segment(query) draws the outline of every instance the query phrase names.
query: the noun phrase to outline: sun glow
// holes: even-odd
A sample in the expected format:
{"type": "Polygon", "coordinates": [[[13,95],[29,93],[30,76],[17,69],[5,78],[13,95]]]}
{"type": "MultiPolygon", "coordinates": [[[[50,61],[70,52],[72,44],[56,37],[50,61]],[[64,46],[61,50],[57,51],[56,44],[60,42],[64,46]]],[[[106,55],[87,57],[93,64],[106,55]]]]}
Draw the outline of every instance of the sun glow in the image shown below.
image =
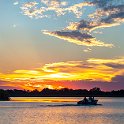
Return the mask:
{"type": "Polygon", "coordinates": [[[64,73],[59,73],[59,72],[55,74],[51,74],[47,76],[50,78],[55,79],[61,79],[59,78],[63,79],[68,78],[72,75],[64,73]]]}
{"type": "MultiPolygon", "coordinates": [[[[40,90],[44,88],[54,89],[58,89],[64,87],[60,85],[62,84],[56,84],[55,81],[64,81],[83,80],[100,81],[111,82],[114,76],[115,77],[117,75],[122,75],[124,72],[123,66],[124,62],[124,57],[116,59],[109,60],[111,59],[89,59],[85,61],[73,61],[61,62],[49,64],[45,64],[43,67],[37,68],[33,70],[16,70],[11,73],[6,74],[0,73],[0,80],[7,82],[8,86],[13,86],[15,87],[18,81],[18,87],[31,90],[36,89],[40,90]],[[50,84],[49,81],[55,82],[51,84],[50,84]],[[123,67],[122,68],[122,69],[119,68],[123,67]]],[[[3,82],[3,86],[5,85],[3,82]]]]}

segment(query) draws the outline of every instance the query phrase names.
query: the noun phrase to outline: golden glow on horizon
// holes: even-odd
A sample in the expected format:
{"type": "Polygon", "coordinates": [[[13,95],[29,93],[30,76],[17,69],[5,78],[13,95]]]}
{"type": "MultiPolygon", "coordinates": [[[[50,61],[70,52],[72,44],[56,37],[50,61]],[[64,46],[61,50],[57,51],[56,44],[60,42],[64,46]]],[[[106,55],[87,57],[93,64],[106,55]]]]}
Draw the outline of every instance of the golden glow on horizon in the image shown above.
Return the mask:
{"type": "Polygon", "coordinates": [[[51,102],[77,102],[78,100],[79,99],[74,99],[70,98],[72,99],[68,98],[67,100],[67,97],[65,101],[65,98],[56,98],[50,97],[52,98],[48,97],[50,98],[45,97],[41,98],[37,97],[39,98],[33,97],[32,98],[30,97],[31,98],[27,97],[28,98],[20,97],[12,97],[11,100],[13,101],[26,102],[48,102],[46,103],[51,102]]]}
{"type": "Polygon", "coordinates": [[[116,75],[120,75],[124,73],[124,67],[123,69],[124,61],[124,57],[121,58],[115,59],[98,59],[92,58],[85,61],[72,61],[53,63],[44,65],[43,67],[32,70],[16,70],[13,72],[8,74],[4,74],[0,73],[0,80],[8,82],[7,85],[8,86],[16,86],[22,88],[31,90],[35,89],[39,89],[40,90],[44,88],[56,89],[58,88],[59,89],[63,87],[60,85],[55,84],[49,85],[47,82],[50,80],[54,82],[55,81],[63,81],[83,80],[100,81],[111,82],[112,78],[116,76],[116,75]]]}

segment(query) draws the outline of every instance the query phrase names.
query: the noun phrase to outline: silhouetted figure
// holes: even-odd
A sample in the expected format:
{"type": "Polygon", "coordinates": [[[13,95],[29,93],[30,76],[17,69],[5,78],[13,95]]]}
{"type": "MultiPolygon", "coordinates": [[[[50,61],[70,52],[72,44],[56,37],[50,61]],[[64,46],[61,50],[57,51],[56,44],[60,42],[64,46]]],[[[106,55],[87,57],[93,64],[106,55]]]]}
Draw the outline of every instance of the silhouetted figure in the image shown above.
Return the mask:
{"type": "Polygon", "coordinates": [[[88,101],[88,100],[85,96],[83,100],[86,104],[88,101]]]}
{"type": "Polygon", "coordinates": [[[89,102],[93,102],[94,101],[94,97],[89,97],[89,102]]]}
{"type": "Polygon", "coordinates": [[[94,97],[91,98],[94,100],[94,97]]]}

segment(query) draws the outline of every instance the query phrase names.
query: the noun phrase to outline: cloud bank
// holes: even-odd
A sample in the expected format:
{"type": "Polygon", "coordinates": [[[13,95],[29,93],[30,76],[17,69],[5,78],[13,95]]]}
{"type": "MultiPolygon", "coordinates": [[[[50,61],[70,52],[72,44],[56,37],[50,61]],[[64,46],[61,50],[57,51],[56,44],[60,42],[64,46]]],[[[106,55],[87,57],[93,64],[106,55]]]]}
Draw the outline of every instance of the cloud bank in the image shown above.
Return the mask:
{"type": "Polygon", "coordinates": [[[124,22],[124,0],[117,0],[119,1],[113,0],[108,0],[110,1],[102,0],[85,0],[81,2],[80,1],[71,3],[73,2],[69,0],[42,0],[39,2],[35,1],[31,2],[27,2],[23,4],[21,8],[24,15],[26,15],[31,18],[36,18],[53,17],[54,15],[58,16],[62,16],[66,14],[73,13],[78,18],[83,17],[83,13],[85,13],[85,7],[91,8],[92,7],[96,8],[94,9],[96,10],[92,12],[88,15],[86,16],[89,18],[85,19],[82,19],[78,22],[70,22],[70,24],[66,27],[63,29],[59,31],[55,31],[49,32],[51,31],[44,32],[44,33],[67,41],[73,43],[77,44],[75,45],[94,46],[113,47],[114,45],[110,43],[105,43],[101,41],[97,40],[97,38],[96,38],[90,34],[93,31],[97,29],[102,28],[111,27],[119,25],[124,22]],[[53,14],[48,13],[50,12],[53,12],[53,14]]]}
{"type": "MultiPolygon", "coordinates": [[[[31,70],[16,70],[11,73],[6,74],[0,73],[0,79],[2,83],[0,83],[0,86],[6,87],[5,86],[13,87],[15,86],[21,88],[21,89],[40,88],[48,87],[50,85],[54,87],[58,87],[62,86],[62,87],[64,86],[57,82],[65,81],[63,82],[77,81],[81,82],[79,81],[91,83],[96,83],[100,85],[101,85],[104,83],[116,83],[123,84],[124,74],[124,57],[122,57],[120,58],[106,59],[90,58],[86,60],[82,61],[70,61],[60,62],[45,64],[44,66],[31,70]],[[48,83],[50,82],[54,82],[52,85],[48,83]]],[[[67,85],[70,86],[70,84],[67,85]]]]}
{"type": "Polygon", "coordinates": [[[70,13],[74,13],[72,14],[76,15],[77,18],[80,18],[81,17],[83,13],[82,9],[84,9],[82,8],[86,6],[90,6],[94,5],[89,2],[85,2],[77,3],[73,5],[69,5],[69,3],[65,1],[61,0],[63,1],[53,0],[42,0],[39,2],[35,2],[37,1],[32,2],[28,2],[23,4],[21,8],[24,15],[28,15],[27,16],[32,18],[35,17],[33,18],[38,18],[49,17],[48,11],[49,12],[54,12],[55,15],[58,16],[64,15],[70,13]]]}
{"type": "Polygon", "coordinates": [[[78,45],[91,46],[100,46],[109,47],[113,47],[113,45],[111,44],[107,44],[103,42],[99,41],[94,37],[91,35],[87,33],[82,33],[78,31],[57,31],[53,32],[45,31],[42,33],[47,34],[51,36],[54,36],[60,39],[66,40],[67,41],[78,45]]]}
{"type": "MultiPolygon", "coordinates": [[[[80,32],[85,32],[85,34],[89,35],[90,32],[91,32],[99,28],[103,28],[116,26],[119,25],[124,22],[124,2],[123,0],[119,0],[117,4],[116,0],[104,1],[106,0],[90,0],[90,5],[94,6],[96,7],[96,11],[87,16],[89,16],[89,19],[87,20],[82,19],[81,21],[77,22],[71,22],[64,30],[66,30],[66,33],[71,34],[71,37],[67,35],[64,35],[65,33],[63,30],[58,32],[58,31],[46,33],[49,35],[57,37],[61,39],[68,40],[66,41],[72,42],[78,45],[83,45],[88,46],[87,42],[89,40],[90,40],[90,44],[89,46],[101,46],[110,47],[115,46],[111,44],[107,44],[103,42],[97,40],[92,36],[90,35],[92,37],[91,39],[87,39],[87,36],[83,38],[83,41],[85,42],[82,43],[81,39],[79,44],[79,37],[76,37],[77,31],[80,32]],[[75,31],[75,35],[74,33],[75,31]],[[72,35],[73,33],[73,37],[72,35]]],[[[82,34],[81,35],[82,37],[82,34]]]]}

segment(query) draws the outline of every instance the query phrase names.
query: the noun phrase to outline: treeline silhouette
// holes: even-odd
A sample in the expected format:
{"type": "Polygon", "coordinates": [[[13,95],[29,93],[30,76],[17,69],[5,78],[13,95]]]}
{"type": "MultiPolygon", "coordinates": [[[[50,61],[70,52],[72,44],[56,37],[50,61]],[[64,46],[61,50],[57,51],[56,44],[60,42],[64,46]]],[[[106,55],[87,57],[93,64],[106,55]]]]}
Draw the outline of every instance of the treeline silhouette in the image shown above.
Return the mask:
{"type": "Polygon", "coordinates": [[[0,90],[0,101],[9,101],[10,99],[8,92],[9,91],[0,90]]]}
{"type": "Polygon", "coordinates": [[[98,97],[124,97],[124,90],[112,91],[101,91],[101,89],[96,87],[89,90],[83,89],[78,89],[76,90],[65,88],[57,90],[58,89],[50,89],[46,88],[41,91],[35,90],[31,91],[27,90],[16,90],[18,89],[10,90],[0,90],[0,97],[2,96],[1,93],[2,95],[4,91],[7,97],[7,95],[10,97],[82,97],[87,96],[87,97],[91,96],[98,97]]]}

